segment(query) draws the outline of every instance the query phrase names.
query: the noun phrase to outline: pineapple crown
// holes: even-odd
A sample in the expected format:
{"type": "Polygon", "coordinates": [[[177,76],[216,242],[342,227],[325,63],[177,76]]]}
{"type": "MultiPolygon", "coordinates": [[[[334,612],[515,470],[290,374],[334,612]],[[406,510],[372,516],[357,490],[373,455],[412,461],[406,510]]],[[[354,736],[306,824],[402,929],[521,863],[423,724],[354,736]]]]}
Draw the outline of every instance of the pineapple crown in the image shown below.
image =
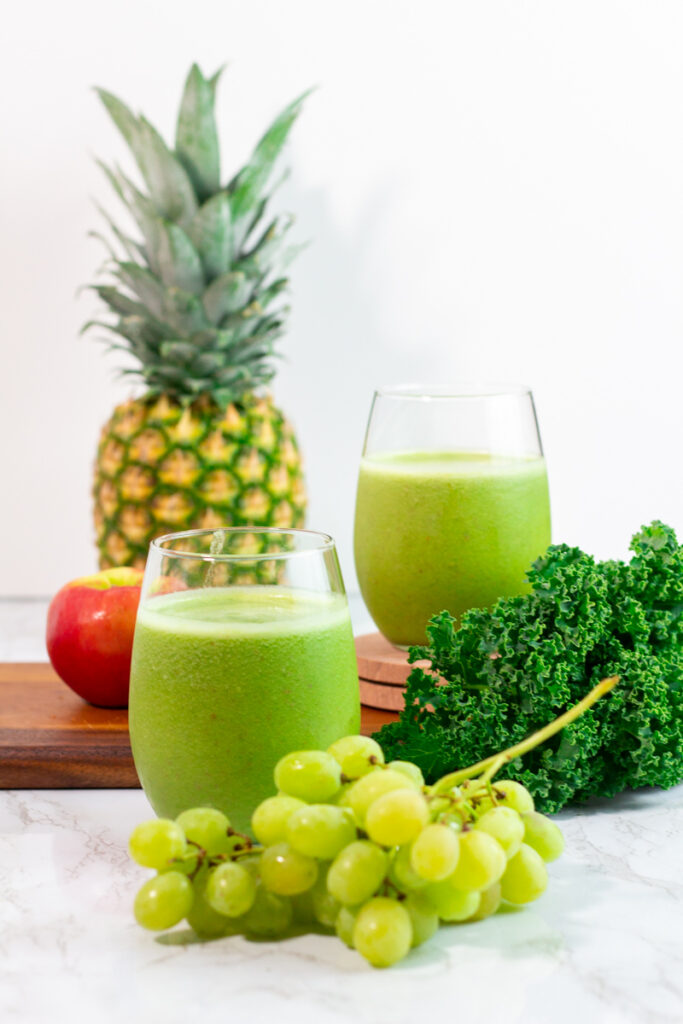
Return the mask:
{"type": "Polygon", "coordinates": [[[302,246],[284,244],[293,217],[266,218],[272,170],[307,92],[284,109],[257,144],[247,164],[225,185],[221,185],[219,146],[214,108],[216,88],[222,69],[207,80],[195,63],[187,76],[178,116],[174,151],[168,148],[158,131],[142,115],[136,117],[123,102],[102,88],[96,91],[131,150],[147,188],[145,194],[119,169],[97,161],[138,227],[143,240],[131,239],[100,209],[123,253],[123,259],[105,238],[111,257],[104,266],[115,282],[92,286],[115,319],[91,321],[83,327],[102,326],[119,337],[108,347],[130,352],[140,364],[121,373],[142,377],[150,396],[165,394],[186,405],[206,395],[222,408],[265,384],[273,377],[274,342],[281,336],[288,307],[278,301],[289,282],[283,273],[302,246]]]}

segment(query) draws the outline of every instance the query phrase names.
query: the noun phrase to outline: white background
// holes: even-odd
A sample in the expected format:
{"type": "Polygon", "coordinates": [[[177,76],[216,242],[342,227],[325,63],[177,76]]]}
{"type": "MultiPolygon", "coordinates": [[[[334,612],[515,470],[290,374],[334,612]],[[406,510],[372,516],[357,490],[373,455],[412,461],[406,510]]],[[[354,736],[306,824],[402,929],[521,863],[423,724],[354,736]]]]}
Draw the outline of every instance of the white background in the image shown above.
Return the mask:
{"type": "Polygon", "coordinates": [[[602,557],[624,556],[631,533],[644,521],[659,516],[683,533],[681,372],[683,368],[683,4],[661,0],[547,0],[475,3],[461,0],[285,0],[120,0],[114,5],[85,0],[27,1],[4,10],[0,54],[0,331],[1,547],[0,595],[49,594],[68,579],[95,568],[89,494],[91,465],[100,425],[129,387],[115,378],[116,361],[95,340],[78,338],[79,327],[98,307],[78,286],[92,280],[103,253],[86,232],[100,226],[92,197],[119,213],[91,157],[126,160],[125,148],[89,86],[101,84],[143,111],[169,138],[185,73],[195,58],[207,74],[229,61],[218,101],[226,176],[231,174],[277,111],[311,84],[319,85],[295,128],[286,157],[293,174],[275,204],[296,213],[298,238],[312,242],[292,270],[292,315],[275,396],[295,423],[305,455],[311,499],[309,525],[336,535],[349,588],[355,587],[351,539],[356,470],[372,391],[376,384],[487,378],[527,382],[534,388],[550,472],[555,540],[580,544],[602,557]]]}

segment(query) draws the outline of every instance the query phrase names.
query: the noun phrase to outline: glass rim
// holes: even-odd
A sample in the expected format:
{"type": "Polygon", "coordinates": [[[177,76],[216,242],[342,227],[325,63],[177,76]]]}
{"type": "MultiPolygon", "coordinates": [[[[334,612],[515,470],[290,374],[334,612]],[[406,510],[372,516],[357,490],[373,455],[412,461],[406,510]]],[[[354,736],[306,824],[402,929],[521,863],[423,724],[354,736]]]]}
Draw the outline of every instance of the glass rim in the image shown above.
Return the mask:
{"type": "Polygon", "coordinates": [[[425,385],[403,385],[379,387],[374,392],[375,397],[433,401],[446,400],[478,399],[485,398],[519,396],[532,396],[532,389],[528,385],[502,382],[490,382],[462,382],[455,388],[434,387],[425,385]]]}
{"type": "Polygon", "coordinates": [[[308,529],[255,526],[227,527],[203,528],[169,533],[153,539],[150,543],[150,553],[153,549],[163,556],[215,562],[245,562],[283,560],[298,556],[324,552],[335,549],[335,543],[332,536],[323,532],[308,529]],[[231,534],[271,534],[319,538],[321,543],[309,548],[291,551],[278,551],[255,553],[221,553],[189,552],[173,548],[163,547],[163,542],[185,538],[214,535],[218,533],[231,534]]]}

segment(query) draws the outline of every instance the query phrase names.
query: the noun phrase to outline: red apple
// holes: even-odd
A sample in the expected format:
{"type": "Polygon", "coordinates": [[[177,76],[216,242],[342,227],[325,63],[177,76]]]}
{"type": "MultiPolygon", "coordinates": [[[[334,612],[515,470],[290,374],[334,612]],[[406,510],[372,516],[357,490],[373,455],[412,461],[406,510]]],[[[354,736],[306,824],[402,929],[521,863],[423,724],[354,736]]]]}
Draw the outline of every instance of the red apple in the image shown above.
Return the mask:
{"type": "Polygon", "coordinates": [[[106,707],[126,707],[128,703],[129,677],[134,630],[143,574],[140,570],[123,567],[108,570],[74,580],[61,588],[52,600],[48,609],[46,638],[48,655],[57,674],[75,692],[94,705],[106,707]]]}

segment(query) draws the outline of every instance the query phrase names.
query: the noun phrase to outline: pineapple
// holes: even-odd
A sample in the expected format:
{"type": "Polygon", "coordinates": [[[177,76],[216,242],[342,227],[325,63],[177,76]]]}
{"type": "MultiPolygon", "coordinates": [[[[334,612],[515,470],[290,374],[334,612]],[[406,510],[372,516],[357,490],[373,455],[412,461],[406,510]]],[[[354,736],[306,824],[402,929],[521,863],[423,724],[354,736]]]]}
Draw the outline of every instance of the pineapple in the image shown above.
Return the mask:
{"type": "Polygon", "coordinates": [[[119,169],[100,165],[137,226],[141,239],[132,239],[103,213],[119,246],[106,265],[113,283],[92,286],[112,316],[85,325],[104,327],[118,337],[111,346],[131,353],[139,365],[122,372],[142,377],[145,393],[118,406],[103,429],[97,453],[94,484],[95,524],[100,566],[144,565],[150,540],[162,534],[187,529],[242,525],[297,527],[303,525],[306,500],[300,455],[292,427],[274,404],[266,386],[273,376],[273,343],[282,333],[287,310],[279,300],[289,281],[282,274],[300,247],[285,244],[291,218],[267,218],[268,186],[274,163],[300,110],[304,95],[287,107],[263,136],[246,165],[225,185],[221,185],[214,99],[220,72],[207,80],[195,64],[186,80],[177,123],[175,151],[171,151],[150,123],[108,92],[97,92],[134,155],[147,189],[142,191],[119,169]]]}

